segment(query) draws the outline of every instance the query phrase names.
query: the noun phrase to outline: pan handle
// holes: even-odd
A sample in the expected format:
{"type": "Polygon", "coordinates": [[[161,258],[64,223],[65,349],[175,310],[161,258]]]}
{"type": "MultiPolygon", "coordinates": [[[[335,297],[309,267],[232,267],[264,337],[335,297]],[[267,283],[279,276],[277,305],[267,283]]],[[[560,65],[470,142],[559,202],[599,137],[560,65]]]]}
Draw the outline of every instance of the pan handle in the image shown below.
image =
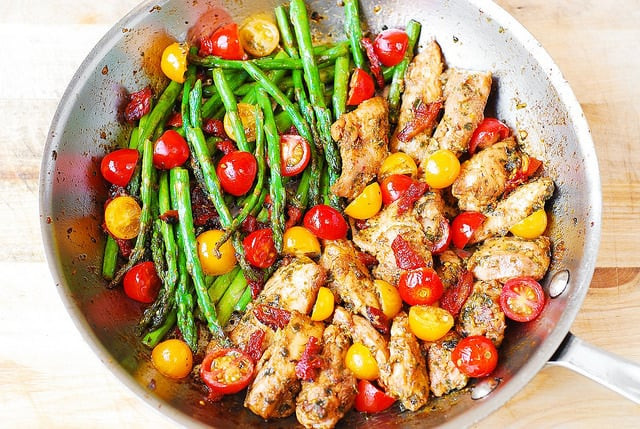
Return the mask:
{"type": "Polygon", "coordinates": [[[583,375],[609,388],[640,405],[640,366],[636,363],[598,348],[583,341],[569,332],[558,349],[548,362],[549,365],[565,367],[583,375]]]}

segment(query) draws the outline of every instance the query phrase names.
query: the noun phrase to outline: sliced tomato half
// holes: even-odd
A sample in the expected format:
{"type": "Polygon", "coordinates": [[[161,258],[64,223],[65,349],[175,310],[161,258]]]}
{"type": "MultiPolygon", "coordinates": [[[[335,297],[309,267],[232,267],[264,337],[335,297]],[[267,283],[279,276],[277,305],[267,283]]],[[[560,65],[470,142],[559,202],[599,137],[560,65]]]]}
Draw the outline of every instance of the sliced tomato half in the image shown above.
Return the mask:
{"type": "Polygon", "coordinates": [[[282,176],[289,177],[300,174],[307,166],[310,160],[311,152],[309,143],[301,136],[293,134],[286,134],[280,136],[281,166],[281,172],[282,176]]]}
{"type": "Polygon", "coordinates": [[[533,320],[539,316],[543,309],[546,301],[543,289],[535,279],[528,277],[518,277],[507,281],[504,285],[500,297],[500,305],[502,310],[508,318],[520,322],[527,322],[533,320]]]}
{"type": "Polygon", "coordinates": [[[241,350],[233,348],[222,348],[209,353],[203,360],[200,370],[200,376],[203,381],[209,388],[214,395],[225,395],[238,393],[248,385],[253,377],[255,365],[252,358],[241,350]]]}

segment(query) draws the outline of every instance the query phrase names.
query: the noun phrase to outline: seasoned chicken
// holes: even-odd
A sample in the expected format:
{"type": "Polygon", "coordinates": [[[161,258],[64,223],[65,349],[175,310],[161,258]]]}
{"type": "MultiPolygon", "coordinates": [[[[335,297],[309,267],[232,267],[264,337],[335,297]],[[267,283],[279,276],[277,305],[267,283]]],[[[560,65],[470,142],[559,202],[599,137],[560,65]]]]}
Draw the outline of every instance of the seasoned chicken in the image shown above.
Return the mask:
{"type": "Polygon", "coordinates": [[[289,323],[285,328],[277,331],[274,336],[273,340],[263,354],[256,367],[256,376],[249,388],[245,399],[244,406],[265,419],[287,417],[295,412],[295,399],[302,386],[296,375],[295,368],[297,362],[301,357],[307,343],[312,336],[321,339],[323,335],[324,324],[320,322],[313,322],[305,315],[293,310],[289,323]]]}
{"type": "Polygon", "coordinates": [[[440,48],[436,41],[431,41],[423,50],[414,57],[406,72],[405,79],[405,89],[402,99],[402,104],[398,120],[397,128],[391,140],[391,148],[393,152],[401,151],[411,156],[419,163],[427,157],[427,148],[433,132],[433,126],[427,128],[420,132],[408,141],[404,142],[397,138],[398,133],[415,118],[415,106],[419,103],[428,104],[442,100],[442,85],[440,79],[443,69],[443,61],[440,48]]]}
{"type": "Polygon", "coordinates": [[[323,366],[314,381],[302,381],[302,389],[296,401],[296,415],[299,422],[307,428],[326,429],[334,427],[344,414],[352,408],[357,392],[357,380],[351,372],[345,365],[345,358],[351,343],[349,336],[342,328],[330,324],[325,330],[323,336],[323,348],[321,356],[324,362],[323,366]]]}
{"type": "Polygon", "coordinates": [[[383,161],[388,155],[388,137],[389,133],[388,106],[386,99],[379,97],[375,97],[362,102],[354,111],[344,114],[334,122],[331,128],[331,137],[339,143],[342,165],[341,176],[331,187],[331,192],[338,196],[351,200],[360,194],[365,187],[376,175],[383,161]]]}
{"type": "Polygon", "coordinates": [[[501,284],[495,281],[488,282],[482,281],[478,281],[473,284],[473,289],[463,306],[460,312],[456,327],[457,332],[464,337],[474,335],[483,335],[492,341],[497,348],[500,345],[503,339],[506,326],[504,313],[503,313],[499,304],[499,297],[502,289],[501,284]]]}
{"type": "Polygon", "coordinates": [[[387,393],[399,400],[404,409],[415,411],[427,403],[429,395],[429,378],[427,372],[426,363],[419,342],[409,328],[408,315],[402,311],[393,320],[389,345],[389,364],[390,370],[385,382],[387,386],[387,393]]]}
{"type": "Polygon", "coordinates": [[[459,371],[452,360],[451,355],[457,344],[462,339],[455,331],[451,331],[442,338],[428,346],[428,355],[427,359],[430,379],[430,387],[435,397],[438,397],[463,388],[467,385],[468,377],[459,371]]]}
{"type": "Polygon", "coordinates": [[[460,274],[462,273],[465,268],[465,262],[452,250],[446,250],[438,256],[439,262],[436,268],[436,271],[441,280],[445,290],[453,286],[458,282],[460,274]]]}
{"type": "Polygon", "coordinates": [[[469,244],[473,244],[479,242],[496,235],[505,235],[511,227],[524,219],[535,211],[544,207],[545,201],[552,196],[554,189],[553,181],[549,178],[545,177],[540,177],[518,187],[505,198],[497,203],[494,209],[484,213],[487,217],[483,224],[475,230],[470,239],[469,244]]]}
{"type": "Polygon", "coordinates": [[[438,191],[429,191],[425,195],[415,202],[413,211],[422,227],[427,243],[436,244],[441,240],[445,239],[446,227],[445,223],[448,222],[445,216],[445,205],[443,199],[438,191]]]}
{"type": "Polygon", "coordinates": [[[475,154],[461,165],[460,174],[451,187],[452,194],[458,199],[459,208],[464,211],[484,211],[495,204],[504,192],[510,171],[516,166],[520,154],[516,149],[516,141],[510,137],[475,154]]]}
{"type": "Polygon", "coordinates": [[[544,276],[549,266],[551,250],[549,238],[544,236],[531,240],[524,239],[513,236],[486,239],[472,255],[468,262],[468,267],[477,279],[486,281],[495,280],[503,282],[510,278],[525,276],[539,280],[544,276]]]}

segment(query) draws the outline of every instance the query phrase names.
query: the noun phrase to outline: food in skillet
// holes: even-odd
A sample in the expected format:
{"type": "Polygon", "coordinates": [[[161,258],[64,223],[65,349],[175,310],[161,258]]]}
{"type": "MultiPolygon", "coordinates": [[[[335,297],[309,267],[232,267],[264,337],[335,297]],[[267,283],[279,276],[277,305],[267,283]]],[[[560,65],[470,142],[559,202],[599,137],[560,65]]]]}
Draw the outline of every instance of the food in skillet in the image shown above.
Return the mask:
{"type": "Polygon", "coordinates": [[[246,407],[266,420],[294,415],[305,427],[333,427],[350,409],[373,414],[397,404],[401,409],[416,411],[436,397],[464,388],[471,378],[489,376],[496,367],[507,318],[520,322],[533,321],[543,310],[546,296],[538,283],[550,265],[551,242],[544,234],[547,218],[544,206],[554,191],[553,181],[540,175],[541,162],[524,152],[504,122],[483,116],[491,85],[490,72],[448,68],[436,40],[416,47],[421,25],[411,20],[404,29],[387,29],[371,40],[361,31],[357,1],[344,1],[346,41],[328,45],[313,45],[304,1],[296,0],[275,9],[275,20],[259,14],[239,25],[229,22],[191,46],[174,43],[163,51],[161,68],[171,82],[155,100],[150,87],[131,94],[124,118],[135,125],[128,147],[107,153],[100,166],[103,177],[112,185],[105,209],[106,246],[102,273],[112,288],[121,285],[127,297],[148,304],[138,324],[156,369],[168,378],[192,377],[205,386],[212,401],[229,394],[244,394],[246,407]]]}

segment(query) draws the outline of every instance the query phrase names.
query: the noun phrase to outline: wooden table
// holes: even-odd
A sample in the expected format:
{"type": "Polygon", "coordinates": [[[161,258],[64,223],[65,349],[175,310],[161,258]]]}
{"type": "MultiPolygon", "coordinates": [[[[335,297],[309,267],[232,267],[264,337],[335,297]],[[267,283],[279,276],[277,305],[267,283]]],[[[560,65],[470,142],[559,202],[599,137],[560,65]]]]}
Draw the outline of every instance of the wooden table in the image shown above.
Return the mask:
{"type": "MultiPolygon", "coordinates": [[[[132,394],[101,364],[75,328],[62,305],[44,259],[38,217],[38,177],[45,138],[54,110],[71,76],[95,43],[118,19],[135,6],[137,0],[83,1],[60,0],[21,2],[0,0],[0,119],[0,194],[3,198],[0,227],[0,270],[4,279],[0,292],[0,427],[172,427],[172,423],[132,394]]],[[[571,84],[591,124],[600,164],[604,198],[602,241],[594,281],[571,331],[591,343],[640,363],[640,229],[637,224],[640,213],[640,158],[638,154],[640,134],[640,2],[636,0],[608,1],[571,0],[562,2],[502,0],[498,1],[533,33],[552,55],[571,84]]],[[[587,379],[563,369],[543,369],[526,388],[477,427],[637,427],[640,423],[640,407],[587,379]]]]}

